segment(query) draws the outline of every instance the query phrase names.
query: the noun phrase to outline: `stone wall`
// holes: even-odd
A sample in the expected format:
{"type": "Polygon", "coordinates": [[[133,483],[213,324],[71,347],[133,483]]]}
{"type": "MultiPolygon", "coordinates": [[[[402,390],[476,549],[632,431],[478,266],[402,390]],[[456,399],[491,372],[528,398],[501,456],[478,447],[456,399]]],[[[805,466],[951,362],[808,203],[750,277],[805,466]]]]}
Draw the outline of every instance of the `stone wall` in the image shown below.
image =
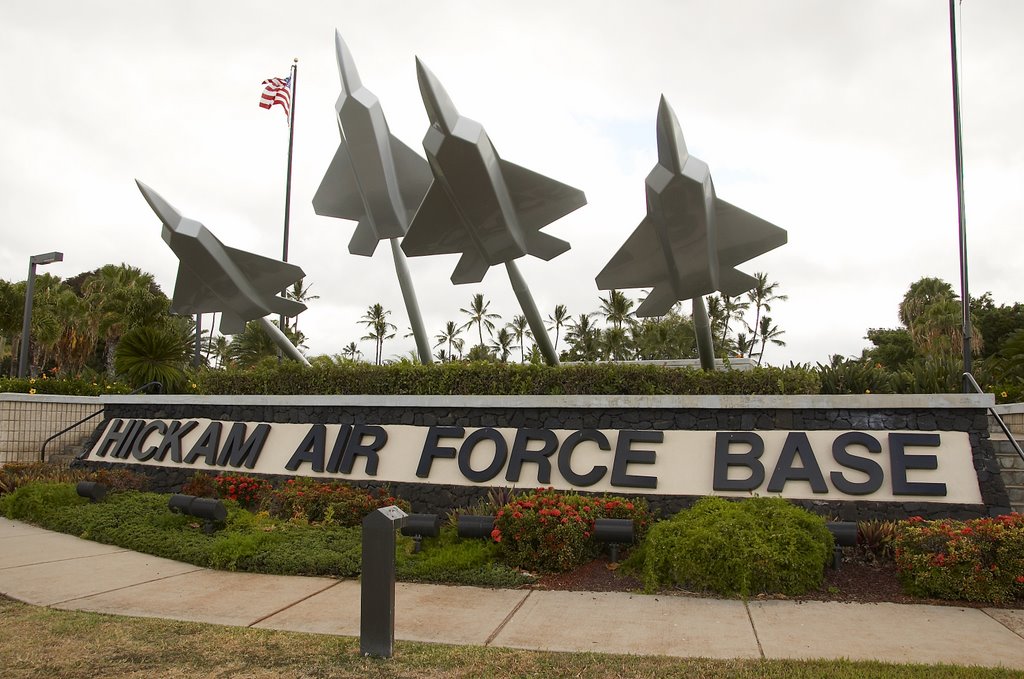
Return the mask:
{"type": "MultiPolygon", "coordinates": [[[[958,431],[968,433],[984,505],[927,502],[876,502],[868,500],[806,500],[797,502],[831,518],[850,521],[877,518],[903,518],[909,516],[972,518],[1009,512],[1009,502],[988,437],[988,422],[985,397],[934,395],[927,396],[827,397],[449,397],[223,397],[202,399],[177,397],[122,397],[108,400],[106,418],[174,419],[205,418],[216,420],[279,423],[365,424],[479,427],[532,427],[557,429],[673,429],[719,431],[748,430],[878,430],[958,431]]],[[[489,487],[453,486],[422,483],[390,483],[391,492],[410,501],[415,512],[444,512],[486,497],[489,487]]],[[[177,491],[194,470],[130,465],[151,476],[155,490],[177,491]]],[[[654,507],[667,515],[694,503],[696,496],[643,495],[654,507]]],[[[90,465],[104,466],[111,463],[89,461],[90,465]]],[[[370,487],[384,484],[366,482],[358,484],[370,487]]]]}
{"type": "MultiPolygon", "coordinates": [[[[86,417],[103,409],[104,405],[100,399],[89,397],[60,396],[36,394],[20,394],[2,393],[0,397],[0,465],[7,463],[39,461],[42,444],[50,436],[86,417]]],[[[47,458],[61,454],[69,446],[80,446],[83,440],[91,434],[96,426],[96,421],[90,421],[72,429],[47,445],[47,458]]]]}

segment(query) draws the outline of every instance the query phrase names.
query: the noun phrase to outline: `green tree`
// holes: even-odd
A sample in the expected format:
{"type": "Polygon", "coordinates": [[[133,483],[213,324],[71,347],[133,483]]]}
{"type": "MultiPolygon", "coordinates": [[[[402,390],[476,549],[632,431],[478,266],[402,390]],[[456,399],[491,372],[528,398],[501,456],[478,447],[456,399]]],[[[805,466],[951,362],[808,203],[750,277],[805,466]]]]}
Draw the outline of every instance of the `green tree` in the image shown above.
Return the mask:
{"type": "Polygon", "coordinates": [[[754,324],[747,327],[751,334],[751,346],[756,346],[759,340],[758,334],[761,327],[761,317],[772,310],[772,303],[776,301],[784,301],[788,299],[787,295],[778,294],[776,290],[780,284],[776,282],[768,283],[767,273],[757,272],[753,274],[756,281],[756,286],[747,293],[748,303],[754,305],[755,315],[754,324]]]}
{"type": "Polygon", "coordinates": [[[593,313],[580,313],[575,321],[570,321],[567,326],[566,339],[571,348],[566,352],[566,360],[581,361],[596,361],[600,356],[600,331],[593,322],[593,313]]]}
{"type": "Polygon", "coordinates": [[[554,352],[558,354],[558,344],[560,336],[560,330],[569,322],[570,318],[567,308],[564,304],[557,304],[554,308],[553,314],[549,315],[547,319],[549,323],[546,329],[555,331],[554,352]]]}
{"type": "Polygon", "coordinates": [[[761,347],[756,364],[760,366],[762,362],[763,356],[767,343],[773,344],[777,346],[784,346],[787,344],[779,338],[785,333],[776,326],[772,324],[772,318],[766,315],[761,317],[759,330],[760,332],[761,347]]]}
{"type": "Polygon", "coordinates": [[[612,289],[605,298],[600,298],[601,308],[601,313],[605,318],[606,322],[610,323],[615,328],[619,330],[624,323],[629,323],[631,319],[630,314],[634,304],[633,300],[629,299],[625,294],[618,290],[612,289]]]}
{"type": "Polygon", "coordinates": [[[494,320],[500,319],[499,314],[488,312],[490,301],[485,301],[483,293],[478,293],[473,296],[469,307],[460,309],[461,312],[469,316],[470,320],[465,323],[461,328],[466,329],[470,328],[474,325],[478,327],[479,346],[483,347],[484,343],[482,333],[484,328],[486,328],[490,337],[495,328],[494,320]]]}
{"type": "Polygon", "coordinates": [[[114,352],[117,342],[124,333],[135,327],[154,324],[168,312],[170,302],[156,284],[152,275],[137,268],[122,263],[121,265],[105,265],[86,277],[82,285],[83,295],[92,316],[92,324],[97,334],[105,343],[104,354],[108,375],[114,377],[114,352]]]}
{"type": "Polygon", "coordinates": [[[986,358],[1000,352],[1005,341],[1016,332],[1024,328],[1024,304],[1018,303],[1011,305],[996,305],[989,291],[980,296],[973,298],[970,303],[974,333],[976,337],[980,335],[983,341],[983,347],[979,354],[981,358],[986,358]]]}
{"type": "Polygon", "coordinates": [[[507,363],[510,354],[514,346],[515,338],[511,331],[504,327],[498,330],[492,343],[491,348],[501,363],[507,363]]]}
{"type": "Polygon", "coordinates": [[[877,328],[867,330],[866,339],[870,340],[874,346],[869,349],[865,350],[865,358],[873,363],[891,371],[905,370],[917,355],[914,342],[908,330],[904,328],[889,329],[877,328]]]}
{"type": "Polygon", "coordinates": [[[382,350],[383,342],[394,337],[397,327],[386,319],[391,310],[385,310],[379,302],[370,306],[359,323],[366,325],[368,329],[367,334],[360,339],[374,341],[376,346],[375,357],[375,365],[382,365],[382,350]]]}
{"type": "MultiPolygon", "coordinates": [[[[529,328],[528,321],[523,314],[515,315],[508,327],[511,331],[521,351],[521,363],[525,363],[525,342],[526,338],[533,338],[529,328]]],[[[557,345],[557,330],[556,332],[556,347],[557,345]]]]}
{"type": "Polygon", "coordinates": [[[341,355],[346,359],[353,362],[357,361],[362,354],[355,341],[350,341],[342,350],[341,355]]]}
{"type": "Polygon", "coordinates": [[[187,368],[189,359],[189,334],[185,323],[169,323],[163,326],[138,326],[126,332],[115,349],[115,368],[120,376],[124,376],[131,385],[137,388],[151,382],[159,382],[167,393],[182,392],[189,383],[187,368]]]}
{"type": "MultiPolygon", "coordinates": [[[[319,299],[319,296],[310,294],[312,284],[306,285],[304,278],[296,282],[284,291],[283,297],[290,300],[305,304],[314,300],[319,299]]],[[[289,325],[293,330],[297,331],[298,316],[290,318],[291,322],[289,325]]]]}
{"type": "Polygon", "coordinates": [[[447,345],[446,360],[450,361],[455,360],[454,353],[457,350],[461,356],[464,345],[464,340],[459,337],[462,331],[462,327],[458,326],[455,321],[448,321],[443,331],[435,336],[435,349],[443,345],[447,345]]]}

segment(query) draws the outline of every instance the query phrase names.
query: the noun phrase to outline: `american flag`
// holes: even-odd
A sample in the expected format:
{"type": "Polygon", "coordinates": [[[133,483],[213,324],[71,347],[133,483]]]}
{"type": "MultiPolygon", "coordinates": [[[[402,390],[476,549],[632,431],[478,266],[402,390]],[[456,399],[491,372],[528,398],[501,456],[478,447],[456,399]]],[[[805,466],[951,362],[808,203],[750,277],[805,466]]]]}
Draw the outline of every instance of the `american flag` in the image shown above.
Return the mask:
{"type": "Polygon", "coordinates": [[[282,106],[286,116],[290,121],[290,106],[291,102],[290,77],[284,78],[272,78],[262,81],[265,88],[261,96],[259,106],[266,109],[270,109],[275,104],[282,106]]]}

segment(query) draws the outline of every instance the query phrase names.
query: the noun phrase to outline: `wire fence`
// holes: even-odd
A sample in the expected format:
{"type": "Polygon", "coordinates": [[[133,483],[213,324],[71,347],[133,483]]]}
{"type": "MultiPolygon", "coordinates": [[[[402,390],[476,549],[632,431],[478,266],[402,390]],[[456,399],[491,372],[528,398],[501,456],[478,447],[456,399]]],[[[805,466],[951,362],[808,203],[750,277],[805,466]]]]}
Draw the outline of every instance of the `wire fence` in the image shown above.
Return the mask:
{"type": "MultiPolygon", "coordinates": [[[[42,444],[50,436],[84,418],[103,409],[103,404],[98,399],[87,397],[15,394],[3,393],[0,397],[0,465],[17,462],[39,462],[42,444]]],[[[97,420],[90,420],[70,430],[48,444],[46,455],[49,460],[55,457],[71,457],[81,452],[81,446],[97,425],[97,420]]]]}

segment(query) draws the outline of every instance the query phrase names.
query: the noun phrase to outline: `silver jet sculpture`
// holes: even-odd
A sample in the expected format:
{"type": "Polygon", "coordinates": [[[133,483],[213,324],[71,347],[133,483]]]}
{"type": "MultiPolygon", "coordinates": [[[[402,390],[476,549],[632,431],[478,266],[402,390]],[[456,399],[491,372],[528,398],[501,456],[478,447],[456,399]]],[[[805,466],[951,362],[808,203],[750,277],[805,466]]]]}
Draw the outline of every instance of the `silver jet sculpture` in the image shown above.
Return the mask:
{"type": "Polygon", "coordinates": [[[335,106],[341,142],[313,199],[314,212],[319,215],[351,220],[358,222],[349,246],[350,254],[372,256],[380,240],[389,239],[396,270],[421,363],[428,364],[432,361],[431,346],[425,330],[405,257],[399,246],[399,239],[405,235],[413,216],[433,178],[426,161],[414,151],[391,134],[378,98],[363,86],[349,48],[336,30],[336,53],[341,85],[341,93],[335,106]]]}
{"type": "Polygon", "coordinates": [[[462,255],[451,277],[453,284],[475,283],[482,280],[489,267],[504,263],[514,291],[538,346],[549,365],[558,365],[558,359],[531,294],[514,260],[528,254],[548,261],[568,250],[570,244],[539,230],[586,204],[584,192],[501,159],[483,127],[477,122],[460,115],[444,88],[433,74],[417,59],[417,77],[422,98],[431,125],[422,141],[434,179],[402,242],[402,248],[408,256],[419,256],[458,253],[462,255]]]}
{"type": "Polygon", "coordinates": [[[737,296],[755,287],[756,279],[735,269],[737,265],[787,243],[786,231],[717,197],[708,165],[688,153],[678,121],[666,99],[662,96],[657,119],[658,161],[646,178],[647,215],[596,278],[598,289],[654,287],[635,313],[642,318],[666,314],[677,301],[692,299],[694,323],[701,365],[706,370],[714,370],[714,354],[709,320],[702,296],[718,291],[730,296],[737,296]]]}
{"type": "Polygon", "coordinates": [[[135,180],[145,199],[163,224],[161,236],[178,258],[179,263],[170,312],[181,314],[221,313],[220,331],[223,335],[241,333],[249,320],[257,319],[264,330],[286,355],[308,366],[307,360],[276,325],[264,317],[271,314],[293,317],[307,308],[304,304],[279,297],[278,293],[305,276],[301,267],[223,245],[201,222],[184,217],[155,191],[140,181],[135,180]]]}

